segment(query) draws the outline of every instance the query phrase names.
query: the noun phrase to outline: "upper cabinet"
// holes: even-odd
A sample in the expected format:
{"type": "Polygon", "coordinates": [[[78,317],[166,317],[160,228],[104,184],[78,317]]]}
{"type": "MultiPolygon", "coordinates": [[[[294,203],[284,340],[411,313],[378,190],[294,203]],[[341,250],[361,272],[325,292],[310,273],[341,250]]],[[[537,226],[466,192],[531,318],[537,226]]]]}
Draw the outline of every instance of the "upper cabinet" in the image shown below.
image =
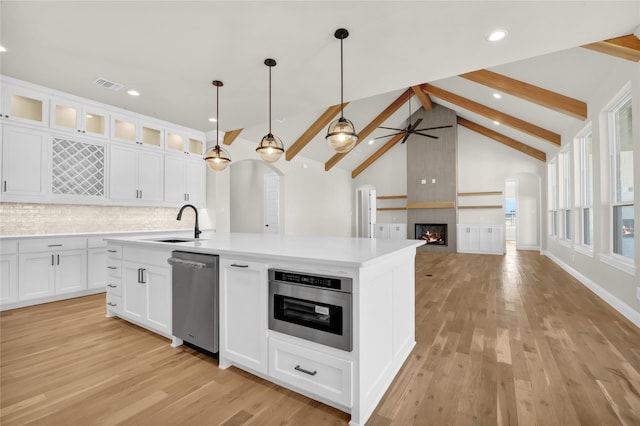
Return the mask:
{"type": "Polygon", "coordinates": [[[20,127],[6,126],[2,129],[2,171],[2,201],[15,201],[17,196],[25,201],[33,201],[33,197],[39,198],[47,194],[48,189],[47,185],[48,177],[49,138],[45,132],[20,127]]]}
{"type": "Polygon", "coordinates": [[[45,94],[25,88],[8,84],[4,84],[2,92],[2,110],[1,112],[2,118],[16,122],[39,126],[48,126],[49,97],[45,94]]]}
{"type": "Polygon", "coordinates": [[[50,127],[61,130],[73,132],[79,134],[102,138],[109,138],[109,114],[105,110],[85,105],[61,98],[53,98],[51,101],[50,116],[50,127]]]}
{"type": "Polygon", "coordinates": [[[176,153],[180,152],[184,154],[202,157],[204,151],[205,141],[204,135],[197,135],[171,129],[166,129],[166,143],[165,148],[167,151],[176,153]]]}
{"type": "Polygon", "coordinates": [[[162,148],[164,144],[164,128],[158,124],[151,123],[138,120],[131,117],[116,115],[112,115],[112,124],[111,139],[115,141],[126,142],[153,148],[162,148]]]}

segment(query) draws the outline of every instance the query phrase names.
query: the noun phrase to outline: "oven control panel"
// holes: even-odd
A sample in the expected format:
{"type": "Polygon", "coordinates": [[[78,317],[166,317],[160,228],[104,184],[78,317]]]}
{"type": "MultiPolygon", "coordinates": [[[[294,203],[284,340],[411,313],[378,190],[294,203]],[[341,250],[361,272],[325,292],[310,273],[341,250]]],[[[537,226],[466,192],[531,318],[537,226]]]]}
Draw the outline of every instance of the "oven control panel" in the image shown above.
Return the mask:
{"type": "Polygon", "coordinates": [[[352,279],[345,277],[326,276],[320,275],[315,275],[276,269],[269,269],[269,277],[270,281],[278,281],[286,283],[310,286],[345,292],[352,292],[352,279]]]}

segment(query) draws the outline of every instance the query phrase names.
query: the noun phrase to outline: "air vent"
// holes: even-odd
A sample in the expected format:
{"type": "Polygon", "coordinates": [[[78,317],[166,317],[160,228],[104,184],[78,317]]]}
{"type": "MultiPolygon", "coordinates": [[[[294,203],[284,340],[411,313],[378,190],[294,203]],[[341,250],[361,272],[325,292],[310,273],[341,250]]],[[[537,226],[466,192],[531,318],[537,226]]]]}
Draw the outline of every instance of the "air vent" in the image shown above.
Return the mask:
{"type": "Polygon", "coordinates": [[[120,90],[123,86],[122,84],[114,82],[104,78],[98,78],[92,83],[94,84],[111,90],[116,91],[120,90]]]}

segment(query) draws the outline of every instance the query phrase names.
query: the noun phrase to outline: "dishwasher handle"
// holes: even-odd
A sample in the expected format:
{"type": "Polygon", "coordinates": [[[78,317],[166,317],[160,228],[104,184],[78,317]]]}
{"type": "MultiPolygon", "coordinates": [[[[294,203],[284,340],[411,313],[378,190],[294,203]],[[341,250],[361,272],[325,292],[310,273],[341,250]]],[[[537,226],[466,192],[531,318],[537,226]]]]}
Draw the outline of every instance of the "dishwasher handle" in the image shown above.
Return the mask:
{"type": "Polygon", "coordinates": [[[209,263],[191,260],[184,259],[176,257],[170,257],[167,261],[170,265],[174,266],[178,266],[182,267],[199,269],[210,268],[214,267],[216,265],[213,263],[209,263]]]}

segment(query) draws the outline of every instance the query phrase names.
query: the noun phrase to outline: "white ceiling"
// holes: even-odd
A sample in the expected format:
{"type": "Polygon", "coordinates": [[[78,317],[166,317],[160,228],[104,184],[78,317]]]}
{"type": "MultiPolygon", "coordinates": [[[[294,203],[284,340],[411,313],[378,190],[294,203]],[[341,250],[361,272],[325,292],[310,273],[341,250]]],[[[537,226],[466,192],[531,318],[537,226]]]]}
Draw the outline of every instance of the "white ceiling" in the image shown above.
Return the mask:
{"type": "MultiPolygon", "coordinates": [[[[439,1],[226,1],[110,1],[106,2],[20,1],[0,1],[0,43],[8,50],[0,56],[0,73],[204,131],[216,129],[207,119],[215,114],[215,90],[210,82],[216,78],[225,82],[220,91],[220,131],[244,128],[241,138],[258,141],[268,130],[268,69],[262,62],[269,56],[279,61],[273,72],[273,130],[289,147],[328,106],[340,103],[339,42],[333,35],[336,28],[345,27],[351,34],[344,42],[345,72],[345,101],[352,101],[344,113],[361,130],[409,86],[427,82],[560,133],[574,119],[508,96],[495,103],[488,88],[459,78],[458,74],[485,68],[585,101],[599,78],[617,60],[576,46],[631,33],[640,23],[640,1],[439,1]],[[125,85],[118,93],[91,84],[99,76],[125,85]],[[497,43],[486,42],[486,35],[498,27],[509,31],[507,39],[497,43]],[[126,94],[127,89],[137,89],[142,95],[135,98],[126,94]]],[[[351,171],[386,140],[372,144],[362,143],[337,166],[351,171]]],[[[299,154],[325,163],[333,154],[320,134],[299,154]]],[[[511,129],[499,129],[504,133],[541,150],[553,149],[549,144],[511,129]]],[[[403,125],[409,112],[406,104],[383,125],[394,127],[403,125]]],[[[489,121],[434,98],[436,102],[458,110],[458,114],[489,127],[489,121]]],[[[377,129],[367,140],[386,133],[377,129]]],[[[413,112],[419,106],[416,98],[412,99],[413,112]]]]}

